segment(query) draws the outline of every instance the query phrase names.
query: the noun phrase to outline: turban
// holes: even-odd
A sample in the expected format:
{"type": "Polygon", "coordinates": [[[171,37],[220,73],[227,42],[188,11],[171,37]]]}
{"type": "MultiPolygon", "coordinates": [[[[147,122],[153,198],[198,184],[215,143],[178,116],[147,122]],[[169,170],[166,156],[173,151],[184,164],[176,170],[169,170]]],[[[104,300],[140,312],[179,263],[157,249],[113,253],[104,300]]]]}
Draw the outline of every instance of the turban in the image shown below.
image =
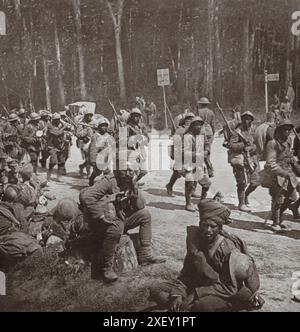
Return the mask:
{"type": "Polygon", "coordinates": [[[217,201],[216,201],[212,199],[204,199],[199,202],[198,207],[199,209],[200,223],[206,220],[210,220],[221,226],[225,224],[229,224],[231,221],[229,218],[231,211],[225,206],[217,201]]]}

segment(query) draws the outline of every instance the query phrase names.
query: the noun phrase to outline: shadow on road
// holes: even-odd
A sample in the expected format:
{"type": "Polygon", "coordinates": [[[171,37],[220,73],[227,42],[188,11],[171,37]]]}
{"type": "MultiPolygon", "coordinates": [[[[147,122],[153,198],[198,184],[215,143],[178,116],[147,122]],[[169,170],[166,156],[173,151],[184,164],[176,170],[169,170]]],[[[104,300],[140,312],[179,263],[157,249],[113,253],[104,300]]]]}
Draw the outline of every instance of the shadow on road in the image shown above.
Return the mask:
{"type": "Polygon", "coordinates": [[[185,209],[184,205],[180,205],[171,203],[155,202],[150,202],[152,203],[147,204],[147,206],[156,208],[166,210],[172,210],[170,211],[177,210],[185,210],[185,209]]]}
{"type": "MultiPolygon", "coordinates": [[[[166,189],[145,189],[144,191],[152,195],[166,197],[170,197],[167,193],[166,189]]],[[[179,196],[184,196],[184,194],[180,192],[174,191],[173,190],[174,195],[179,196]]]]}

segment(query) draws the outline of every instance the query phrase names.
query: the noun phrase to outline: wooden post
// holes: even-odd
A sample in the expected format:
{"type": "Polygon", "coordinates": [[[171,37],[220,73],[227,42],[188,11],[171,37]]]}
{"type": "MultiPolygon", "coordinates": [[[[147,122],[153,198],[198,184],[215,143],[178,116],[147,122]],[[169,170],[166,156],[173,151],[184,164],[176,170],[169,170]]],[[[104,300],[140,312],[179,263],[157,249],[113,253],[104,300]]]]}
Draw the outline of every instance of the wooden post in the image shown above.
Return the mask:
{"type": "Polygon", "coordinates": [[[267,70],[264,71],[265,79],[265,103],[266,113],[268,113],[268,74],[267,70]]]}
{"type": "Polygon", "coordinates": [[[162,86],[163,90],[164,107],[165,119],[165,128],[168,129],[167,113],[166,97],[165,90],[165,86],[162,86]]]}

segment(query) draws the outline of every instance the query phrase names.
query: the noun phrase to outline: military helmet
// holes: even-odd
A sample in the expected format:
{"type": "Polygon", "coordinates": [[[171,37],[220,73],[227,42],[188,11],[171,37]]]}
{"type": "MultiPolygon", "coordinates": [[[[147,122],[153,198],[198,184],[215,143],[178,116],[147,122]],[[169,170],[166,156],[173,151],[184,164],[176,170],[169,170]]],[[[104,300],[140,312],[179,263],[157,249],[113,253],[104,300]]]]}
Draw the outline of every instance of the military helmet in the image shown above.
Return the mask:
{"type": "Polygon", "coordinates": [[[85,110],[84,115],[94,115],[94,112],[92,110],[88,109],[86,109],[86,112],[85,110]]]}
{"type": "Polygon", "coordinates": [[[24,108],[20,108],[18,112],[17,112],[19,116],[25,114],[26,112],[24,108]]]}
{"type": "Polygon", "coordinates": [[[246,116],[248,116],[252,118],[252,122],[254,120],[254,116],[252,112],[248,111],[244,112],[241,116],[241,118],[242,118],[246,116]]]}
{"type": "Polygon", "coordinates": [[[274,134],[284,127],[290,127],[292,129],[294,128],[294,124],[289,120],[288,119],[280,121],[276,127],[275,132],[274,134]]]}
{"type": "Polygon", "coordinates": [[[61,119],[61,115],[59,113],[55,112],[52,116],[52,120],[60,120],[61,119]]]}
{"type": "Polygon", "coordinates": [[[183,121],[184,120],[186,120],[188,118],[194,118],[195,116],[195,114],[191,112],[187,113],[184,115],[183,121]]]}
{"type": "Polygon", "coordinates": [[[19,118],[17,114],[13,113],[12,113],[8,116],[8,120],[6,121],[11,122],[19,120],[19,118]]]}
{"type": "Polygon", "coordinates": [[[105,124],[108,125],[110,124],[109,120],[104,117],[102,118],[98,121],[98,127],[105,124]]]}
{"type": "Polygon", "coordinates": [[[39,114],[35,112],[34,112],[30,114],[30,121],[34,121],[42,119],[41,118],[39,114]]]}
{"type": "Polygon", "coordinates": [[[136,114],[142,116],[142,113],[140,109],[138,108],[134,108],[130,111],[130,115],[136,114]]]}
{"type": "Polygon", "coordinates": [[[210,102],[208,98],[204,97],[200,98],[201,99],[197,102],[200,104],[210,104],[210,102]]]}
{"type": "Polygon", "coordinates": [[[190,124],[190,128],[194,123],[201,122],[199,123],[204,124],[204,120],[200,117],[199,116],[195,116],[192,120],[190,124]]]}

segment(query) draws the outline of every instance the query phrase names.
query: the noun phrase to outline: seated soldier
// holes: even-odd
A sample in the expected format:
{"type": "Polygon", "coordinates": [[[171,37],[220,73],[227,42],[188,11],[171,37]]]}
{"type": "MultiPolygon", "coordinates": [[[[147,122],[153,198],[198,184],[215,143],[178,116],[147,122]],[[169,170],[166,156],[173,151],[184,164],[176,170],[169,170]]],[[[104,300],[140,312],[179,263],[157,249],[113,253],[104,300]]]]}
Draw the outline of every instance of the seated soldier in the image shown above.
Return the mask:
{"type": "MultiPolygon", "coordinates": [[[[134,195],[128,198],[127,203],[121,206],[118,196],[122,196],[118,185],[116,179],[113,174],[106,174],[91,187],[85,188],[80,192],[79,200],[83,211],[85,221],[87,222],[91,231],[94,235],[98,247],[92,259],[92,278],[97,279],[102,278],[107,282],[112,282],[118,279],[117,275],[113,270],[113,262],[116,248],[123,233],[135,228],[139,227],[139,236],[141,245],[137,253],[139,263],[142,265],[164,262],[166,257],[157,257],[152,254],[151,245],[152,234],[151,225],[151,216],[148,210],[145,209],[144,203],[140,195],[134,195]],[[99,264],[100,260],[103,264],[99,264]]],[[[133,182],[133,174],[129,171],[122,171],[118,178],[122,180],[124,190],[126,190],[126,183],[133,182]]]]}
{"type": "Polygon", "coordinates": [[[263,305],[264,301],[257,292],[260,285],[259,278],[253,258],[249,255],[244,242],[237,237],[229,234],[222,230],[222,226],[229,222],[230,210],[220,203],[210,199],[206,199],[199,202],[200,226],[188,226],[187,231],[187,252],[182,270],[177,280],[173,282],[166,281],[153,284],[150,288],[150,297],[160,305],[172,311],[178,311],[182,310],[199,312],[206,311],[214,312],[244,309],[259,308],[263,305]]]}
{"type": "Polygon", "coordinates": [[[14,205],[18,195],[16,191],[12,186],[8,186],[4,191],[2,199],[0,202],[0,235],[9,234],[16,231],[18,231],[22,228],[20,217],[22,216],[22,212],[18,206],[14,205]]]}

